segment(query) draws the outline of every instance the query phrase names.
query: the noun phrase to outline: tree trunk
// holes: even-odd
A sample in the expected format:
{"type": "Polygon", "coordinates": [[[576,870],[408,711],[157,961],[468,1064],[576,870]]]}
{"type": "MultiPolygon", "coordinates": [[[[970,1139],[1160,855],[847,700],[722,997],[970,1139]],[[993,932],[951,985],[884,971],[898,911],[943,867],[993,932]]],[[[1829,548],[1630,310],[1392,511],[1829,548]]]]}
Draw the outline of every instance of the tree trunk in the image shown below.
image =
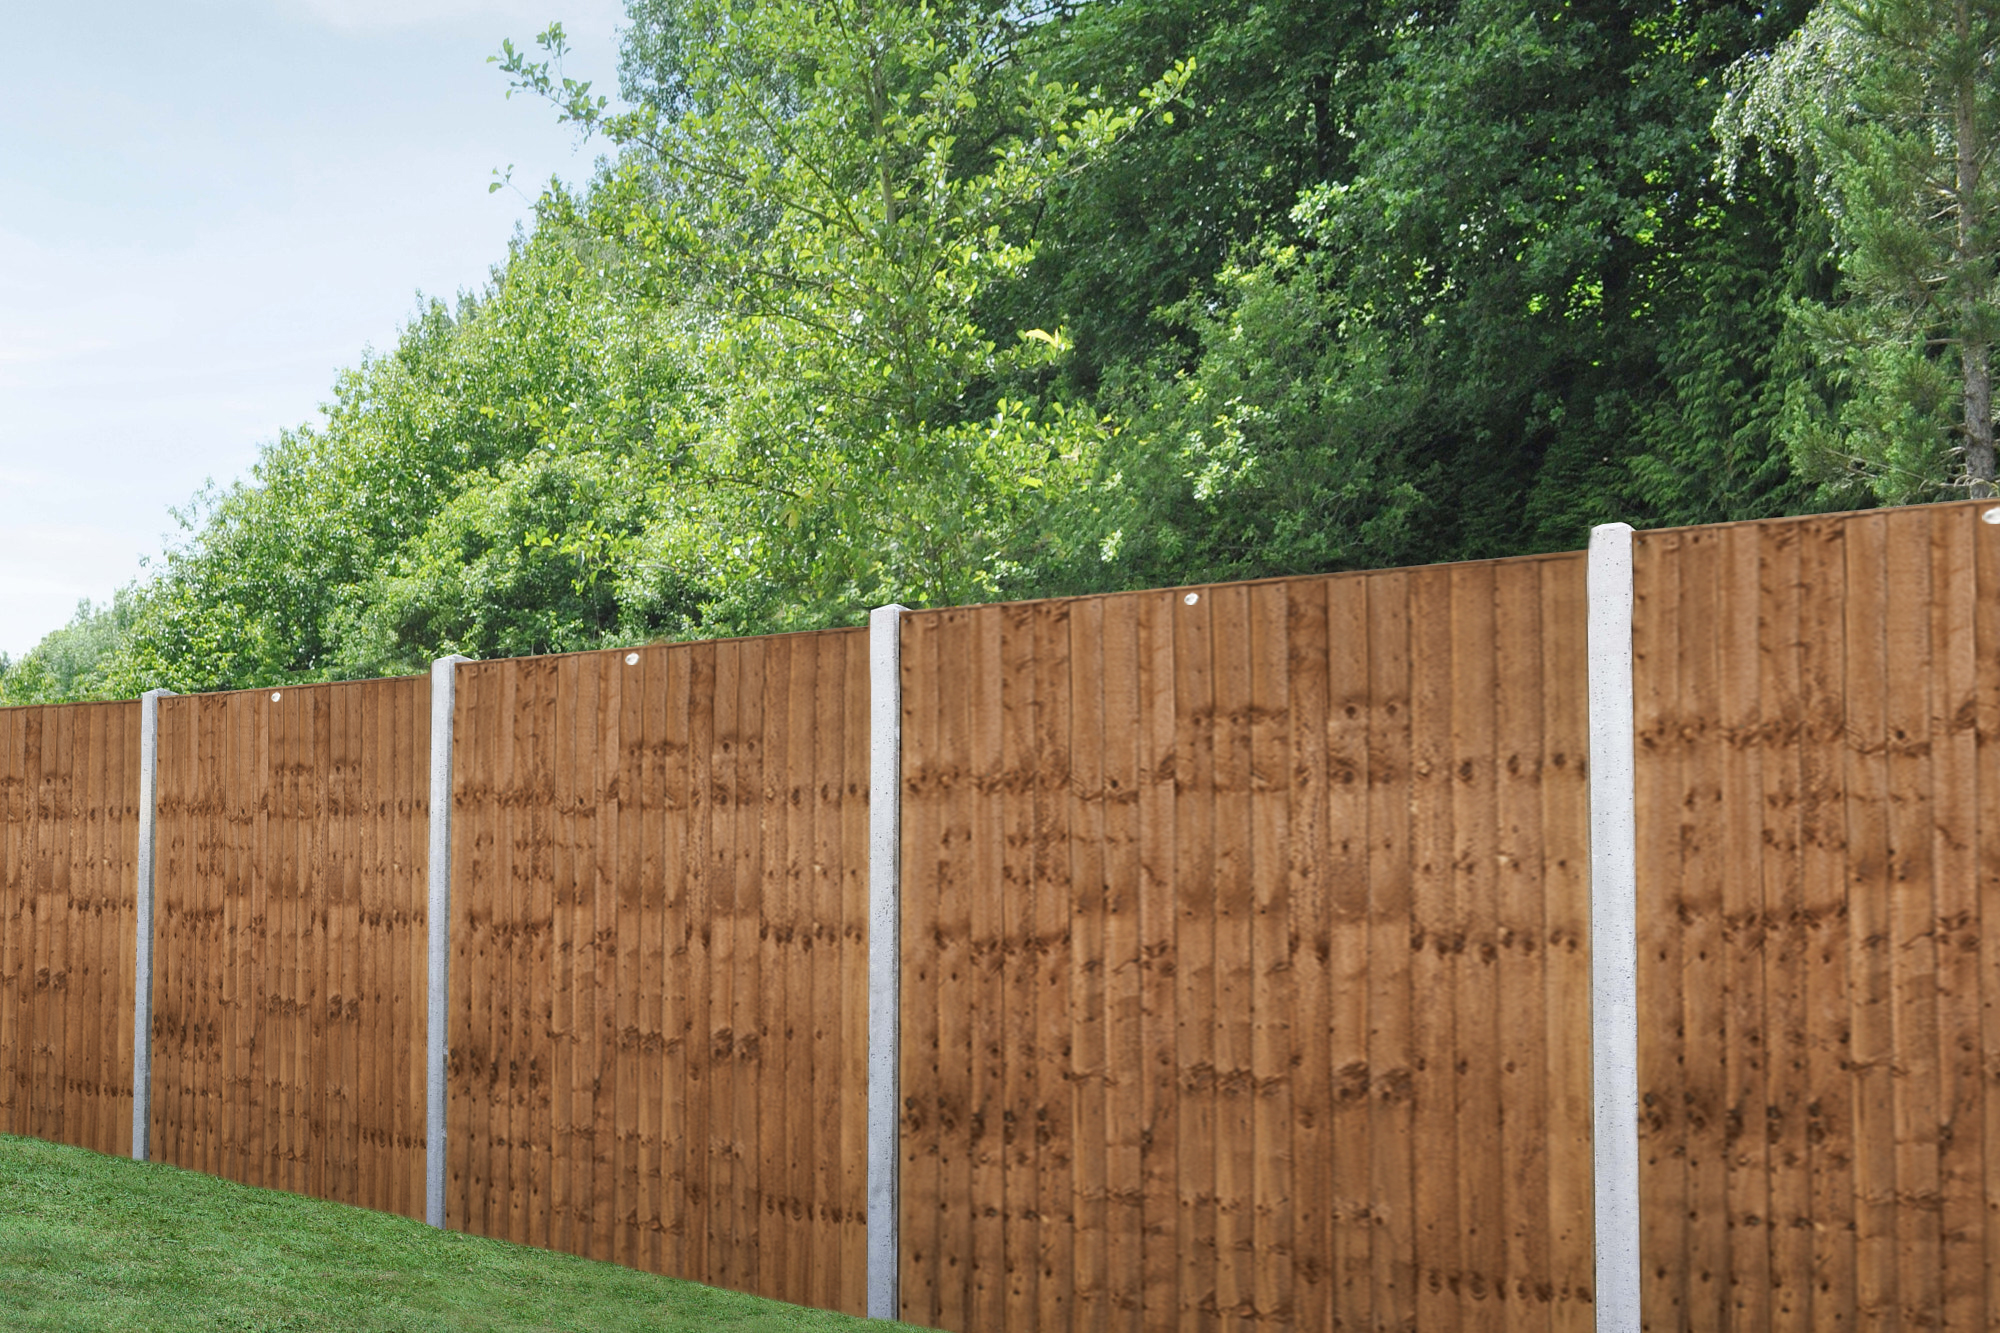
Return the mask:
{"type": "MultiPolygon", "coordinates": [[[[1981,284],[1970,281],[1961,294],[1964,459],[1971,496],[1982,498],[1994,497],[1996,464],[1989,346],[1979,336],[1981,284]]],[[[1980,69],[1967,61],[1954,88],[1955,182],[1957,220],[1956,262],[1972,275],[1981,272],[1983,256],[1978,253],[1983,212],[1980,179],[1984,142],[1978,107],[1980,69]]],[[[1971,42],[1973,25],[1970,0],[1958,0],[1954,7],[1954,34],[1962,51],[1971,42]]]]}

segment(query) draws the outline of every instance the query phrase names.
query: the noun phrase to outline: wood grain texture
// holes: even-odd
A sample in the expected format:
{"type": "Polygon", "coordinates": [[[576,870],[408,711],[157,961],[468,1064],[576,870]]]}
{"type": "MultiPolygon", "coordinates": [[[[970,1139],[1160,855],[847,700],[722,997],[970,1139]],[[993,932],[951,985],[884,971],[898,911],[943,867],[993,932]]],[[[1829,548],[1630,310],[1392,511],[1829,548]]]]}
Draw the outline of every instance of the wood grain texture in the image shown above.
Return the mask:
{"type": "Polygon", "coordinates": [[[420,1067],[424,1001],[425,875],[422,830],[427,802],[427,679],[404,679],[169,698],[161,701],[159,784],[153,1132],[157,1159],[229,1178],[409,1215],[421,1215],[422,1100],[412,1094],[412,1065],[420,1067]]]}
{"type": "Polygon", "coordinates": [[[137,837],[138,709],[137,703],[0,708],[0,1132],[34,1136],[108,1153],[129,1152],[132,1097],[132,939],[136,906],[133,869],[137,837]]]}
{"type": "Polygon", "coordinates": [[[1643,534],[1637,536],[1640,874],[1642,1012],[1676,1016],[1642,1030],[1642,1083],[1646,1097],[1647,1325],[1691,1329],[1972,1328],[1993,1318],[1992,1156],[1993,977],[1980,909],[1994,878],[1990,723],[2000,690],[1994,605],[2000,543],[1977,502],[1643,534]]]}
{"type": "Polygon", "coordinates": [[[910,614],[904,626],[905,1176],[904,1318],[943,1329],[1581,1328],[1590,1322],[1588,1055],[1562,1049],[1588,1013],[1581,662],[1549,663],[1549,642],[1581,650],[1582,561],[1570,557],[910,614]]]}
{"type": "Polygon", "coordinates": [[[455,733],[453,937],[452,1026],[450,1179],[467,1183],[450,1225],[790,1301],[858,1312],[864,1293],[859,1257],[865,1180],[846,1165],[865,1113],[865,1023],[866,636],[837,632],[463,665],[455,733]],[[860,738],[859,768],[845,763],[860,738]]]}

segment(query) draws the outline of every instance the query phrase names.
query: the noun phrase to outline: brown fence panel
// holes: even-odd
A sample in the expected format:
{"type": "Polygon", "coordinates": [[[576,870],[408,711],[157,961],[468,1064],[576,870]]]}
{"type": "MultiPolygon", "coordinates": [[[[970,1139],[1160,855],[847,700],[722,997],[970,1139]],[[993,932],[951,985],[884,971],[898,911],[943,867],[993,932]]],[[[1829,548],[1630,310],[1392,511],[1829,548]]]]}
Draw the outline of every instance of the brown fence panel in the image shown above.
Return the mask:
{"type": "Polygon", "coordinates": [[[912,614],[904,627],[904,1318],[952,1330],[1242,1328],[1584,1329],[1591,1321],[1583,560],[1567,556],[912,614]]]}
{"type": "Polygon", "coordinates": [[[1980,918],[2000,879],[2000,529],[1978,521],[1988,504],[1955,504],[1637,535],[1635,626],[1641,949],[1642,1218],[1648,1324],[1696,1329],[1984,1326],[1999,1308],[1989,1290],[2000,1233],[1986,1218],[2000,1173],[1986,1088],[2000,1061],[2000,1028],[1983,1018],[2000,992],[1980,918]]]}
{"type": "Polygon", "coordinates": [[[159,719],[155,974],[151,1140],[154,1158],[223,1177],[414,1216],[422,1216],[424,1035],[429,711],[425,677],[161,699],[159,719]]]}
{"type": "Polygon", "coordinates": [[[868,696],[866,633],[839,631],[461,666],[455,757],[448,1223],[458,1229],[556,1248],[804,1304],[857,1312],[863,1307],[868,696]]]}
{"type": "Polygon", "coordinates": [[[28,1135],[112,1153],[129,1152],[132,1102],[132,1033],[139,709],[137,703],[0,709],[0,1132],[28,1135]]]}

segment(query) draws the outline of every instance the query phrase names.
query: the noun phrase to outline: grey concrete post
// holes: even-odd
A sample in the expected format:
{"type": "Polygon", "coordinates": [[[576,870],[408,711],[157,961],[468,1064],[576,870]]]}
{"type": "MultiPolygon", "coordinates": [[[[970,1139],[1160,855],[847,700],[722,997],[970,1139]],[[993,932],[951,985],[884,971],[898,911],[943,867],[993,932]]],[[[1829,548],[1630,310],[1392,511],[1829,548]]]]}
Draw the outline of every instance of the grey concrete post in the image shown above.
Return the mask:
{"type": "Polygon", "coordinates": [[[158,746],[158,703],[175,692],[158,688],[143,694],[140,700],[140,753],[135,924],[134,1046],[131,1157],[137,1161],[149,1160],[150,1046],[154,928],[154,873],[156,849],[156,781],[158,746]]]}
{"type": "Polygon", "coordinates": [[[445,1228],[447,1013],[450,915],[451,823],[453,783],[452,764],[456,666],[468,658],[452,655],[432,662],[431,674],[430,778],[429,782],[427,936],[428,954],[425,1137],[425,1204],[428,1225],[445,1228]]]}
{"type": "Polygon", "coordinates": [[[906,608],[890,605],[872,610],[869,623],[871,703],[869,825],[869,1003],[867,1150],[867,1244],[866,1311],[869,1318],[892,1320],[898,1318],[898,1268],[899,1144],[900,864],[899,860],[901,761],[900,620],[906,608]]]}
{"type": "Polygon", "coordinates": [[[1641,1260],[1638,1203],[1639,1127],[1637,952],[1637,876],[1633,659],[1633,603],[1632,528],[1621,522],[1593,528],[1587,560],[1587,649],[1588,667],[1592,1018],[1591,1022],[1596,1276],[1595,1325],[1598,1333],[1639,1333],[1641,1326],[1641,1260]]]}

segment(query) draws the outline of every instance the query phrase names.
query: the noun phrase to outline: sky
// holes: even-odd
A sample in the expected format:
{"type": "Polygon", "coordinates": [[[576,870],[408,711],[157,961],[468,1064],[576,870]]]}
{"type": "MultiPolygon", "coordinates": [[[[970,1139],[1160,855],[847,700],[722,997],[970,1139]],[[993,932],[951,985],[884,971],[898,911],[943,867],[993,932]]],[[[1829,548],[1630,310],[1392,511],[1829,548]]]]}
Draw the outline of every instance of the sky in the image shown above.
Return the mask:
{"type": "Polygon", "coordinates": [[[371,348],[388,349],[423,295],[449,298],[482,285],[545,180],[585,178],[597,153],[538,100],[506,97],[506,79],[486,60],[507,37],[524,46],[551,21],[561,21],[575,50],[564,71],[615,92],[617,0],[115,0],[102,5],[8,5],[9,72],[0,83],[0,652],[17,655],[71,618],[80,599],[103,600],[141,576],[177,530],[174,515],[206,484],[238,480],[281,430],[317,420],[338,372],[371,348]],[[512,168],[513,187],[489,193],[494,171],[512,168]]]}

